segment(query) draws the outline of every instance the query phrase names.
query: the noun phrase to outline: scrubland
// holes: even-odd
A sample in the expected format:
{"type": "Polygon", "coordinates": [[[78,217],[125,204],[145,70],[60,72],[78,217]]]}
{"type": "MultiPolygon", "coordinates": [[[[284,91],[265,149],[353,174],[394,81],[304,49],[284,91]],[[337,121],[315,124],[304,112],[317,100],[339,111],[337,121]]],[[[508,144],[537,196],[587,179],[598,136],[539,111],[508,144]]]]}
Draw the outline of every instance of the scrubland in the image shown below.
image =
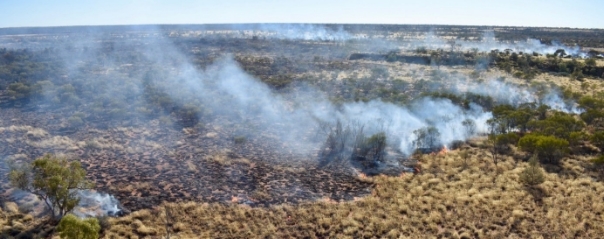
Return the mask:
{"type": "MultiPolygon", "coordinates": [[[[116,217],[98,216],[102,238],[597,238],[604,234],[604,166],[593,162],[604,150],[604,67],[600,58],[587,65],[587,59],[574,55],[496,50],[488,52],[471,49],[414,49],[417,40],[407,41],[407,48],[370,41],[325,39],[218,37],[170,34],[170,39],[157,38],[161,52],[140,47],[141,35],[110,40],[120,44],[104,44],[95,55],[83,48],[65,66],[60,48],[37,51],[2,49],[0,87],[0,143],[7,147],[0,147],[0,172],[9,172],[8,162],[26,163],[46,153],[62,154],[82,162],[97,191],[117,196],[128,212],[116,217]],[[545,182],[530,187],[519,178],[538,148],[541,153],[555,152],[540,158],[545,182]],[[399,162],[397,175],[362,165],[329,163],[361,159],[373,166],[386,164],[383,155],[399,162]],[[444,141],[421,145],[420,128],[453,136],[444,141]],[[521,139],[551,140],[566,146],[552,150],[527,144],[521,139]],[[356,135],[339,130],[341,120],[349,125],[365,120],[356,135]],[[465,122],[471,122],[474,128],[462,133],[465,122]],[[438,152],[420,152],[449,145],[438,152]],[[369,112],[361,120],[357,113],[369,112]],[[376,148],[375,139],[383,139],[376,148]]],[[[0,238],[59,238],[53,221],[31,203],[11,202],[12,189],[0,193],[0,238]]],[[[466,45],[483,34],[471,31],[472,35],[441,35],[441,45],[452,39],[466,45]]],[[[498,31],[498,40],[527,39],[513,32],[498,31]]],[[[584,36],[595,47],[602,47],[599,39],[587,31],[584,36]]],[[[0,178],[0,188],[10,188],[8,177],[0,178]]],[[[537,50],[554,47],[538,41],[537,50]]],[[[574,43],[569,36],[564,43],[574,43]]]]}
{"type": "Polygon", "coordinates": [[[323,200],[297,205],[285,205],[255,208],[243,205],[213,204],[191,202],[163,204],[154,209],[137,211],[125,217],[108,219],[111,226],[105,231],[104,238],[148,238],[170,236],[176,238],[495,238],[598,238],[604,231],[604,202],[604,183],[595,179],[589,171],[590,161],[584,157],[568,157],[561,166],[548,168],[545,182],[539,186],[528,188],[519,183],[519,174],[528,164],[511,157],[506,157],[496,165],[478,144],[468,149],[471,155],[465,162],[459,155],[460,150],[452,150],[445,154],[419,156],[421,164],[421,174],[404,174],[399,177],[378,176],[362,178],[375,184],[371,195],[348,202],[338,202],[323,200]]]}

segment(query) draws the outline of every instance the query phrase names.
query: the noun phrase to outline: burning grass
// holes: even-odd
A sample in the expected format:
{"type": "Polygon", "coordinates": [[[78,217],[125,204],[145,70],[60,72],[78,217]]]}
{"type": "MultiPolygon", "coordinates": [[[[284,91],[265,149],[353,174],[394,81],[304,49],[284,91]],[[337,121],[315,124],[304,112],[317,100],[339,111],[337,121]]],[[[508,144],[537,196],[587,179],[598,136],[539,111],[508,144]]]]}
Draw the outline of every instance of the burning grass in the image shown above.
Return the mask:
{"type": "MultiPolygon", "coordinates": [[[[371,195],[360,199],[346,202],[337,202],[327,199],[296,205],[279,205],[268,207],[250,207],[245,205],[189,202],[161,206],[154,209],[138,211],[124,217],[110,219],[111,227],[105,233],[105,238],[131,238],[151,236],[165,236],[168,232],[181,238],[388,238],[444,237],[449,238],[494,238],[498,237],[521,238],[554,237],[593,238],[604,233],[604,204],[601,199],[604,194],[604,183],[595,180],[585,174],[546,173],[546,182],[535,188],[528,190],[519,182],[519,174],[528,164],[524,162],[517,162],[510,157],[498,163],[497,168],[485,153],[472,147],[466,167],[457,150],[420,158],[424,171],[416,175],[408,174],[398,177],[378,176],[369,178],[375,185],[371,195]],[[174,220],[166,225],[166,207],[170,207],[174,220]]],[[[559,168],[560,172],[582,170],[587,158],[570,158],[559,168]]]]}

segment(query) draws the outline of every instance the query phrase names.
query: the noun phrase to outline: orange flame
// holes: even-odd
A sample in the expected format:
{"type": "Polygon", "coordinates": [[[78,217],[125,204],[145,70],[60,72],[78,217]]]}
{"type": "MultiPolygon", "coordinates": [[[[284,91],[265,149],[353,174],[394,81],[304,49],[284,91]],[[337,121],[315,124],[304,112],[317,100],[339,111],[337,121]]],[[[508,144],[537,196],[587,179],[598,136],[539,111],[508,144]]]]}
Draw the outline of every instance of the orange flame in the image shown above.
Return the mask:
{"type": "Polygon", "coordinates": [[[438,155],[444,155],[448,153],[448,147],[447,149],[446,144],[438,153],[438,155]]]}

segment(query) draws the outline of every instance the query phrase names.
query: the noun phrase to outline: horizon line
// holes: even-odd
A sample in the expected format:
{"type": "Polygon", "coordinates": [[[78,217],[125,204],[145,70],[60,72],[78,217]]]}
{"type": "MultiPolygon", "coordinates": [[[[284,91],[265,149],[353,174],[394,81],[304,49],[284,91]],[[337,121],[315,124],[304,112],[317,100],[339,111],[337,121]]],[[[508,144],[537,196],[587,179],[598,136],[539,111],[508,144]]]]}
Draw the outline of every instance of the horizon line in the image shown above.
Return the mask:
{"type": "Polygon", "coordinates": [[[508,25],[480,25],[448,24],[431,24],[423,23],[419,24],[407,23],[313,23],[291,22],[282,22],[278,23],[264,22],[251,22],[247,23],[152,23],[130,24],[108,24],[76,25],[63,25],[41,26],[18,26],[0,27],[0,29],[38,28],[59,28],[63,27],[67,28],[72,27],[107,27],[124,26],[122,27],[131,26],[168,26],[191,25],[272,25],[285,25],[289,24],[306,25],[381,25],[410,26],[451,26],[474,27],[512,27],[535,28],[553,28],[566,29],[589,30],[604,30],[604,28],[594,28],[572,27],[548,26],[530,26],[508,25]]]}

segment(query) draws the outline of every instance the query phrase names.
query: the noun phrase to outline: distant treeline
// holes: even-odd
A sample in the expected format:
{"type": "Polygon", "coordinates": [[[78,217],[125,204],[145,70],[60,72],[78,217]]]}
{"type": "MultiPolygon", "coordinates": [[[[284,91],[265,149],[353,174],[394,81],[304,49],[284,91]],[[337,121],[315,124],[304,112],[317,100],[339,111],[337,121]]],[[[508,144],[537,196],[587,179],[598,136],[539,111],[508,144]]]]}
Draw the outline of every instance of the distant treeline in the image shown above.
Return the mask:
{"type": "MultiPolygon", "coordinates": [[[[532,27],[497,26],[473,26],[439,25],[406,25],[384,24],[312,24],[314,26],[336,31],[341,30],[352,33],[364,33],[368,34],[390,32],[407,32],[413,34],[431,32],[438,36],[454,36],[458,39],[480,39],[486,31],[493,31],[497,39],[508,41],[526,40],[528,38],[538,39],[545,44],[552,44],[552,42],[560,42],[569,45],[578,45],[584,47],[604,47],[604,29],[558,28],[532,27]]],[[[65,34],[84,33],[88,34],[112,32],[145,31],[158,31],[162,32],[175,31],[225,30],[258,30],[267,29],[267,25],[271,27],[307,26],[311,24],[263,24],[254,23],[252,24],[207,24],[163,25],[131,25],[109,26],[71,26],[49,27],[32,27],[0,28],[0,35],[45,34],[65,34]]]]}
{"type": "Polygon", "coordinates": [[[604,67],[597,66],[595,58],[583,59],[563,59],[564,53],[549,54],[543,57],[536,53],[519,53],[507,51],[500,52],[495,50],[488,53],[467,51],[468,52],[430,51],[423,49],[423,54],[410,55],[406,54],[401,54],[395,51],[384,54],[362,53],[354,53],[349,56],[349,60],[360,60],[381,61],[410,63],[414,64],[452,66],[462,65],[467,66],[475,65],[484,67],[489,66],[497,67],[507,72],[512,73],[519,78],[532,79],[539,73],[546,72],[568,76],[574,79],[580,80],[587,76],[598,78],[604,78],[604,67]]]}

